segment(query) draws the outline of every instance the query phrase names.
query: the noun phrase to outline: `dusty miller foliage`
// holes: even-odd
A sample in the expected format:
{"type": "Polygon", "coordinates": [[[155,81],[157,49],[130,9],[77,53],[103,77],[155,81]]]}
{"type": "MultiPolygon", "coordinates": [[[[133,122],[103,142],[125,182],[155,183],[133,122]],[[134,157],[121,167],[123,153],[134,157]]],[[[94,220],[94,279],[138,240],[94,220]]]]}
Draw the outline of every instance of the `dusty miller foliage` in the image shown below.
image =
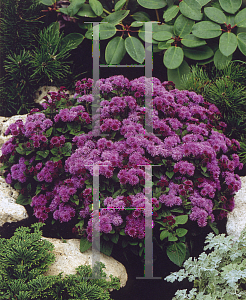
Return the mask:
{"type": "Polygon", "coordinates": [[[183,263],[184,268],[167,276],[165,280],[169,282],[173,282],[176,280],[181,281],[186,278],[190,281],[194,283],[194,287],[187,293],[187,289],[177,291],[173,300],[181,300],[186,299],[195,300],[227,300],[246,299],[246,291],[245,287],[246,279],[246,229],[244,229],[237,241],[234,241],[232,236],[225,236],[225,234],[221,234],[216,236],[210,232],[206,238],[204,250],[198,258],[190,258],[183,263]]]}

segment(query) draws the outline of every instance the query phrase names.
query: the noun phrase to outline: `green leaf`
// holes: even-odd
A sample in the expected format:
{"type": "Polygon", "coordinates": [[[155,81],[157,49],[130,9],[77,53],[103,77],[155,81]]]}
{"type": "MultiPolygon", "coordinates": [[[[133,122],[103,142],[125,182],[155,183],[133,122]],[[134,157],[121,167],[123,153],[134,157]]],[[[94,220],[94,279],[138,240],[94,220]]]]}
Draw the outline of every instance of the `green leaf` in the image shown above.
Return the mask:
{"type": "Polygon", "coordinates": [[[191,20],[182,15],[180,15],[176,20],[174,24],[174,34],[177,36],[182,37],[190,33],[194,24],[195,24],[195,21],[191,20]]]}
{"type": "Polygon", "coordinates": [[[181,228],[177,228],[176,231],[177,236],[180,237],[181,237],[185,236],[188,231],[187,229],[181,228]]]}
{"type": "Polygon", "coordinates": [[[140,40],[134,37],[130,36],[125,39],[125,47],[127,52],[131,57],[131,58],[139,63],[143,63],[143,62],[145,58],[145,50],[143,45],[140,40]]]}
{"type": "Polygon", "coordinates": [[[93,32],[93,28],[96,30],[99,30],[99,39],[102,40],[108,39],[115,35],[116,31],[116,27],[114,25],[110,24],[105,24],[101,23],[100,25],[97,25],[88,30],[85,35],[85,37],[89,39],[93,39],[93,35],[92,37],[93,32]]]}
{"type": "Polygon", "coordinates": [[[50,137],[52,133],[53,129],[53,127],[49,128],[45,133],[46,137],[50,137]]]}
{"type": "Polygon", "coordinates": [[[113,248],[113,243],[109,241],[110,242],[106,242],[102,240],[100,244],[100,252],[101,252],[106,255],[109,256],[111,255],[113,248]]]}
{"type": "Polygon", "coordinates": [[[178,239],[176,236],[170,233],[168,237],[168,241],[173,242],[177,241],[178,239]]]}
{"type": "Polygon", "coordinates": [[[130,26],[133,27],[142,27],[143,26],[143,22],[137,21],[133,21],[135,22],[132,22],[130,26]]]}
{"type": "Polygon", "coordinates": [[[241,7],[242,3],[242,0],[219,0],[220,6],[221,4],[222,9],[231,14],[235,14],[237,10],[241,7]]]}
{"type": "Polygon", "coordinates": [[[23,189],[22,188],[22,186],[20,182],[18,182],[14,185],[14,189],[19,190],[23,189]]]}
{"type": "Polygon", "coordinates": [[[246,27],[246,8],[245,8],[241,10],[240,10],[235,17],[235,22],[238,28],[239,27],[246,27]]]}
{"type": "Polygon", "coordinates": [[[207,167],[201,166],[202,171],[205,172],[207,171],[207,167]]]}
{"type": "Polygon", "coordinates": [[[184,53],[182,49],[183,48],[172,46],[171,47],[167,49],[164,55],[163,61],[165,66],[169,69],[175,69],[179,67],[182,64],[184,56],[184,53]]]}
{"type": "Polygon", "coordinates": [[[124,248],[128,245],[128,241],[126,240],[122,240],[122,247],[124,248]]]}
{"type": "Polygon", "coordinates": [[[181,41],[182,44],[187,47],[192,48],[193,48],[205,45],[206,43],[206,41],[202,39],[198,38],[192,34],[188,34],[184,36],[183,37],[181,41]]]}
{"type": "Polygon", "coordinates": [[[119,195],[120,195],[122,191],[123,190],[119,189],[111,196],[114,198],[115,198],[119,195]]]}
{"type": "Polygon", "coordinates": [[[119,239],[119,234],[113,234],[115,235],[111,235],[110,238],[113,243],[117,244],[119,239]]]}
{"type": "Polygon", "coordinates": [[[172,46],[171,45],[171,44],[173,40],[170,40],[166,42],[159,42],[158,44],[158,48],[162,50],[163,49],[167,49],[172,46]]]}
{"type": "MultiPolygon", "coordinates": [[[[154,34],[153,25],[155,24],[152,24],[152,31],[146,30],[146,28],[145,23],[139,30],[138,34],[139,38],[146,42],[154,44],[158,44],[158,42],[156,41],[149,37],[154,34]]],[[[162,26],[161,24],[160,26],[162,26]]]]}
{"type": "Polygon", "coordinates": [[[102,20],[102,22],[107,22],[113,25],[116,25],[120,23],[120,21],[121,21],[129,14],[130,10],[119,10],[121,11],[117,11],[109,15],[102,20]]]}
{"type": "Polygon", "coordinates": [[[149,15],[145,12],[139,11],[141,12],[137,12],[132,15],[132,18],[137,21],[146,22],[150,21],[150,19],[149,15]]]}
{"type": "Polygon", "coordinates": [[[48,6],[52,6],[56,1],[57,0],[39,0],[39,2],[43,4],[48,6]]]}
{"type": "Polygon", "coordinates": [[[71,49],[76,49],[80,43],[84,40],[84,36],[82,34],[78,33],[70,33],[63,38],[61,42],[61,48],[64,48],[69,47],[66,49],[73,50],[71,49]]]}
{"type": "Polygon", "coordinates": [[[160,32],[156,32],[153,34],[153,38],[158,41],[164,41],[168,40],[172,38],[172,34],[170,32],[166,31],[162,31],[160,32]]]}
{"type": "Polygon", "coordinates": [[[78,11],[76,15],[82,17],[90,17],[92,18],[95,17],[93,18],[97,17],[97,16],[92,9],[90,5],[91,4],[83,4],[79,11],[78,11]]]}
{"type": "Polygon", "coordinates": [[[179,6],[175,5],[170,6],[164,13],[163,16],[164,21],[167,22],[171,21],[174,17],[175,18],[179,11],[179,6]]]}
{"type": "Polygon", "coordinates": [[[72,0],[71,4],[67,7],[67,9],[69,16],[74,16],[79,10],[83,5],[85,1],[86,0],[72,0]]]}
{"type": "Polygon", "coordinates": [[[184,243],[182,243],[178,242],[180,243],[175,243],[167,247],[167,254],[169,258],[172,262],[180,267],[181,267],[185,259],[186,253],[186,247],[184,243]]]}
{"type": "Polygon", "coordinates": [[[178,224],[182,225],[186,223],[187,223],[188,219],[188,215],[179,215],[181,216],[176,216],[175,218],[175,223],[176,221],[175,225],[176,223],[178,226],[178,224]]]}
{"type": "Polygon", "coordinates": [[[46,151],[37,151],[37,154],[42,157],[45,158],[49,155],[49,150],[44,150],[46,151]]]}
{"type": "Polygon", "coordinates": [[[116,11],[120,10],[125,4],[126,2],[126,0],[120,0],[115,4],[114,9],[116,11]]]}
{"type": "Polygon", "coordinates": [[[138,3],[143,7],[149,9],[159,9],[165,7],[167,4],[165,0],[137,0],[138,3]]]}
{"type": "Polygon", "coordinates": [[[62,154],[66,156],[71,156],[72,147],[72,143],[68,142],[66,143],[65,143],[61,150],[62,154]]]}
{"type": "Polygon", "coordinates": [[[235,16],[234,15],[226,14],[226,24],[229,24],[233,27],[235,24],[235,16]]]}
{"type": "Polygon", "coordinates": [[[219,48],[222,54],[226,56],[228,56],[234,53],[237,47],[237,38],[235,34],[230,32],[225,32],[220,36],[219,43],[219,48]]]}
{"type": "Polygon", "coordinates": [[[224,56],[219,49],[215,52],[214,57],[214,63],[217,69],[219,69],[219,70],[224,68],[228,65],[232,58],[232,55],[228,56],[224,56]]]}
{"type": "Polygon", "coordinates": [[[226,21],[226,16],[221,10],[214,7],[206,7],[204,10],[204,12],[209,19],[215,22],[220,24],[224,24],[226,21]]]}
{"type": "Polygon", "coordinates": [[[124,56],[126,52],[125,46],[125,42],[123,38],[118,36],[116,37],[114,37],[107,45],[105,53],[105,58],[106,62],[108,65],[112,64],[112,65],[116,64],[120,64],[120,63],[124,56]]]}
{"type": "Polygon", "coordinates": [[[88,241],[86,237],[81,237],[80,242],[80,252],[82,253],[89,249],[92,245],[92,243],[88,241]]]}
{"type": "Polygon", "coordinates": [[[238,47],[241,52],[245,55],[246,55],[246,33],[244,32],[242,32],[237,35],[238,43],[238,47]]]}
{"type": "Polygon", "coordinates": [[[174,69],[167,69],[168,80],[171,81],[173,81],[175,83],[175,87],[179,89],[181,86],[181,80],[183,75],[191,73],[190,72],[190,68],[188,64],[184,59],[182,63],[178,68],[174,69]]]}
{"type": "Polygon", "coordinates": [[[57,154],[58,156],[59,149],[58,148],[54,148],[50,150],[52,154],[56,156],[57,154]]]}
{"type": "Polygon", "coordinates": [[[174,173],[175,172],[171,172],[167,171],[165,173],[168,177],[170,179],[173,177],[174,173]]]}
{"type": "Polygon", "coordinates": [[[18,198],[16,200],[16,204],[25,205],[30,205],[32,201],[32,198],[30,197],[25,196],[21,194],[19,194],[18,198]]]}
{"type": "Polygon", "coordinates": [[[183,48],[184,54],[187,57],[194,60],[204,60],[209,58],[213,56],[214,54],[213,50],[208,46],[206,44],[205,46],[194,48],[187,48],[185,47],[183,48]]]}
{"type": "Polygon", "coordinates": [[[202,20],[203,14],[201,13],[201,9],[202,7],[200,3],[198,1],[194,0],[182,0],[179,4],[180,12],[185,16],[190,19],[198,21],[202,20]]]}
{"type": "Polygon", "coordinates": [[[220,234],[219,233],[219,231],[217,227],[217,223],[215,222],[212,223],[210,222],[209,221],[209,225],[216,235],[220,234]]]}
{"type": "Polygon", "coordinates": [[[89,0],[89,4],[91,7],[91,8],[96,15],[99,16],[103,13],[103,7],[101,3],[97,0],[89,0]]]}
{"type": "Polygon", "coordinates": [[[161,241],[168,237],[170,233],[168,232],[170,231],[165,230],[163,231],[162,231],[160,235],[160,239],[161,241]]]}
{"type": "Polygon", "coordinates": [[[192,32],[196,37],[204,39],[209,39],[217,37],[222,33],[220,25],[214,23],[210,21],[203,21],[195,24],[192,29],[192,32]]]}
{"type": "Polygon", "coordinates": [[[205,6],[207,3],[211,1],[212,0],[197,0],[200,4],[201,6],[205,6]]]}

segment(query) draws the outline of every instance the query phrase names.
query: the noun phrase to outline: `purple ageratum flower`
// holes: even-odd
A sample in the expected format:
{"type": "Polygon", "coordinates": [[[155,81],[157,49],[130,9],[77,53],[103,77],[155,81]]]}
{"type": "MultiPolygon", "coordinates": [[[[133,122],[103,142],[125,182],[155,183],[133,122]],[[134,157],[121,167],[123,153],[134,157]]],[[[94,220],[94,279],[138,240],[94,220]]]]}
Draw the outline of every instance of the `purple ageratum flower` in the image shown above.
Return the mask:
{"type": "Polygon", "coordinates": [[[176,205],[180,206],[182,203],[182,199],[180,197],[172,195],[173,194],[169,194],[167,195],[162,195],[159,197],[159,201],[162,203],[163,203],[167,206],[171,207],[176,205]]]}
{"type": "Polygon", "coordinates": [[[174,172],[175,172],[179,171],[182,175],[188,174],[186,175],[192,176],[194,175],[195,167],[193,164],[186,161],[180,161],[174,165],[174,172]]]}
{"type": "Polygon", "coordinates": [[[209,215],[207,211],[203,209],[196,206],[195,206],[190,210],[192,210],[191,214],[189,216],[190,220],[195,221],[197,221],[199,227],[205,227],[207,224],[207,219],[209,215]]]}

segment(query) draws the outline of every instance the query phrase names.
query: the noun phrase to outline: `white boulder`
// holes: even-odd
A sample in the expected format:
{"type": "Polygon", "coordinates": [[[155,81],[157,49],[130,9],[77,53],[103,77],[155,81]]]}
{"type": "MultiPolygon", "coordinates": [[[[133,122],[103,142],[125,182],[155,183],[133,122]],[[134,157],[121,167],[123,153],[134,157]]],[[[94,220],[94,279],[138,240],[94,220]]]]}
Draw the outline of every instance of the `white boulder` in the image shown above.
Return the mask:
{"type": "MultiPolygon", "coordinates": [[[[46,239],[54,245],[53,253],[55,254],[56,258],[55,262],[50,266],[48,271],[43,274],[46,275],[57,275],[61,272],[63,272],[63,276],[71,274],[76,274],[76,268],[81,265],[88,265],[92,266],[92,252],[91,248],[83,253],[80,252],[80,239],[65,239],[66,243],[59,239],[50,238],[42,237],[42,239],[46,239]]],[[[126,284],[128,276],[125,268],[122,264],[111,257],[105,255],[100,252],[100,262],[105,264],[106,269],[103,269],[108,278],[110,274],[119,278],[120,280],[120,286],[124,287],[126,284]]]]}
{"type": "Polygon", "coordinates": [[[235,206],[232,212],[229,213],[227,219],[226,230],[228,235],[232,235],[235,239],[236,240],[238,239],[242,231],[246,225],[246,175],[245,177],[241,177],[242,186],[240,190],[238,191],[234,197],[235,201],[235,206]]]}

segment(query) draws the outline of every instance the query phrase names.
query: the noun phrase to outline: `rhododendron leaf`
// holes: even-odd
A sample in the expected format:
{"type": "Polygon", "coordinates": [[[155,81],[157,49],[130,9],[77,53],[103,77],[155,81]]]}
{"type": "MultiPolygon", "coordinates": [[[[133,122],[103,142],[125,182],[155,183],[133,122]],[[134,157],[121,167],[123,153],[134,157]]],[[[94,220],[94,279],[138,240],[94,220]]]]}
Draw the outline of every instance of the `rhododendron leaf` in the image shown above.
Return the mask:
{"type": "Polygon", "coordinates": [[[219,48],[222,54],[226,56],[228,56],[234,53],[237,47],[237,38],[235,34],[230,32],[225,32],[220,36],[219,43],[219,48]]]}
{"type": "Polygon", "coordinates": [[[222,33],[220,25],[210,21],[203,21],[195,24],[192,29],[192,32],[196,37],[204,39],[209,39],[217,37],[222,33]]]}
{"type": "Polygon", "coordinates": [[[204,10],[204,12],[209,19],[215,22],[220,24],[224,24],[226,21],[226,16],[220,9],[213,7],[206,7],[204,10]]]}
{"type": "Polygon", "coordinates": [[[39,2],[43,4],[48,6],[52,6],[56,1],[57,0],[40,0],[39,2]]]}
{"type": "Polygon", "coordinates": [[[201,13],[201,9],[202,7],[200,3],[198,1],[194,0],[184,0],[179,3],[180,12],[185,16],[190,19],[198,21],[202,20],[203,14],[201,13]]]}
{"type": "Polygon", "coordinates": [[[177,228],[176,231],[177,236],[180,237],[181,237],[185,236],[188,231],[187,229],[181,228],[177,228]]]}
{"type": "Polygon", "coordinates": [[[131,36],[132,37],[127,37],[125,40],[125,47],[127,52],[131,57],[134,60],[141,64],[144,61],[145,57],[145,50],[143,45],[140,40],[136,38],[131,36]]]}
{"type": "Polygon", "coordinates": [[[235,17],[235,22],[237,25],[237,27],[246,27],[246,8],[245,8],[241,10],[240,10],[235,17]]]}
{"type": "Polygon", "coordinates": [[[97,0],[89,0],[89,4],[91,7],[94,13],[98,16],[100,16],[103,12],[103,7],[101,3],[97,0]]]}
{"type": "Polygon", "coordinates": [[[121,37],[114,37],[107,45],[105,52],[105,59],[107,64],[119,64],[122,60],[126,52],[125,46],[125,42],[123,38],[121,37]]]}
{"type": "Polygon", "coordinates": [[[177,241],[178,239],[176,236],[171,233],[170,233],[168,237],[168,241],[173,242],[177,241]]]}
{"type": "Polygon", "coordinates": [[[115,11],[117,12],[112,13],[102,20],[101,22],[105,22],[109,23],[113,25],[116,25],[120,23],[120,21],[121,21],[129,14],[130,10],[121,10],[119,11],[115,11]]]}
{"type": "Polygon", "coordinates": [[[195,21],[191,20],[192,19],[187,18],[181,14],[176,20],[174,24],[174,34],[177,36],[182,37],[190,33],[194,24],[195,24],[195,21]]]}
{"type": "Polygon", "coordinates": [[[184,54],[183,50],[181,47],[171,46],[172,47],[168,48],[164,55],[163,60],[164,65],[169,69],[175,69],[179,67],[182,63],[183,62],[184,54]]]}
{"type": "Polygon", "coordinates": [[[63,38],[61,42],[61,49],[67,47],[68,50],[72,50],[77,48],[78,46],[84,39],[85,38],[84,35],[83,35],[79,33],[70,33],[63,38]]]}
{"type": "Polygon", "coordinates": [[[78,11],[76,15],[82,17],[89,17],[93,18],[94,16],[94,18],[98,16],[94,13],[94,12],[89,4],[83,4],[79,11],[78,11]]]}
{"type": "Polygon", "coordinates": [[[93,28],[96,30],[99,30],[99,39],[102,40],[108,39],[115,35],[116,31],[116,27],[114,25],[107,23],[100,23],[100,28],[98,24],[90,29],[85,33],[85,37],[89,39],[93,39],[93,35],[92,37],[93,32],[93,28]]]}
{"type": "Polygon", "coordinates": [[[22,189],[22,186],[20,182],[17,182],[14,186],[15,189],[18,190],[22,189]]]}
{"type": "Polygon", "coordinates": [[[207,45],[206,45],[202,47],[192,48],[188,48],[184,47],[183,49],[184,55],[188,58],[195,60],[202,60],[207,59],[213,56],[214,54],[213,50],[207,45]]]}
{"type": "Polygon", "coordinates": [[[67,9],[69,16],[74,16],[79,10],[83,5],[85,1],[86,0],[72,0],[71,4],[67,7],[67,9]]]}
{"type": "Polygon", "coordinates": [[[149,15],[145,12],[139,11],[140,12],[135,12],[132,16],[133,19],[137,21],[143,22],[147,22],[151,20],[150,19],[149,15]]]}
{"type": "Polygon", "coordinates": [[[160,239],[161,241],[168,237],[170,235],[169,231],[165,230],[163,231],[162,231],[160,235],[160,239]]]}
{"type": "Polygon", "coordinates": [[[88,241],[86,237],[81,237],[80,242],[80,252],[82,253],[89,249],[92,245],[92,243],[88,241]]]}
{"type": "Polygon", "coordinates": [[[166,31],[162,31],[160,32],[156,32],[153,34],[153,38],[158,41],[164,41],[168,40],[172,38],[172,34],[170,32],[166,31]]]}
{"type": "Polygon", "coordinates": [[[169,81],[173,81],[175,84],[175,86],[176,88],[180,88],[181,84],[181,80],[183,75],[191,73],[190,72],[190,68],[188,64],[184,59],[182,63],[178,68],[174,69],[168,69],[167,71],[168,79],[169,81]]]}
{"type": "Polygon", "coordinates": [[[170,6],[165,12],[164,10],[163,18],[165,22],[169,22],[170,21],[174,18],[175,18],[179,11],[179,6],[175,5],[170,6]]]}
{"type": "Polygon", "coordinates": [[[111,241],[115,244],[117,244],[119,239],[119,234],[112,234],[114,235],[110,236],[111,241]]]}
{"type": "Polygon", "coordinates": [[[220,5],[224,11],[225,11],[231,14],[235,14],[238,9],[239,11],[239,7],[240,8],[242,4],[242,0],[219,0],[220,5]]]}
{"type": "Polygon", "coordinates": [[[226,67],[228,65],[232,58],[232,55],[228,56],[224,56],[220,51],[219,49],[215,52],[214,59],[214,63],[217,69],[222,69],[226,67]]]}
{"type": "Polygon", "coordinates": [[[173,170],[172,172],[166,171],[165,173],[168,177],[170,180],[173,176],[174,174],[173,170]]]}
{"type": "Polygon", "coordinates": [[[172,262],[180,267],[181,267],[185,259],[186,255],[186,247],[184,243],[182,243],[178,242],[180,243],[175,243],[167,247],[167,254],[169,258],[172,262]]]}
{"type": "Polygon", "coordinates": [[[137,0],[138,3],[143,7],[149,9],[159,9],[165,7],[167,4],[165,0],[137,0]]]}
{"type": "Polygon", "coordinates": [[[115,4],[114,9],[116,11],[120,10],[125,4],[126,2],[126,0],[120,0],[115,4]]]}
{"type": "Polygon", "coordinates": [[[206,41],[202,39],[196,37],[192,34],[188,34],[186,35],[182,38],[181,43],[185,46],[191,48],[193,48],[201,46],[206,45],[206,41]]]}
{"type": "Polygon", "coordinates": [[[113,248],[113,243],[110,241],[106,242],[102,240],[100,244],[100,252],[101,252],[106,255],[109,256],[111,255],[113,248]]]}
{"type": "Polygon", "coordinates": [[[46,158],[49,154],[49,150],[44,150],[46,151],[38,151],[36,152],[38,155],[44,157],[42,158],[46,158]]]}
{"type": "Polygon", "coordinates": [[[246,33],[244,32],[242,32],[237,35],[238,41],[238,47],[241,52],[245,55],[246,55],[246,33]]]}
{"type": "Polygon", "coordinates": [[[175,224],[182,224],[182,225],[186,223],[187,223],[188,219],[188,215],[179,215],[181,216],[176,216],[175,219],[175,224]]]}

